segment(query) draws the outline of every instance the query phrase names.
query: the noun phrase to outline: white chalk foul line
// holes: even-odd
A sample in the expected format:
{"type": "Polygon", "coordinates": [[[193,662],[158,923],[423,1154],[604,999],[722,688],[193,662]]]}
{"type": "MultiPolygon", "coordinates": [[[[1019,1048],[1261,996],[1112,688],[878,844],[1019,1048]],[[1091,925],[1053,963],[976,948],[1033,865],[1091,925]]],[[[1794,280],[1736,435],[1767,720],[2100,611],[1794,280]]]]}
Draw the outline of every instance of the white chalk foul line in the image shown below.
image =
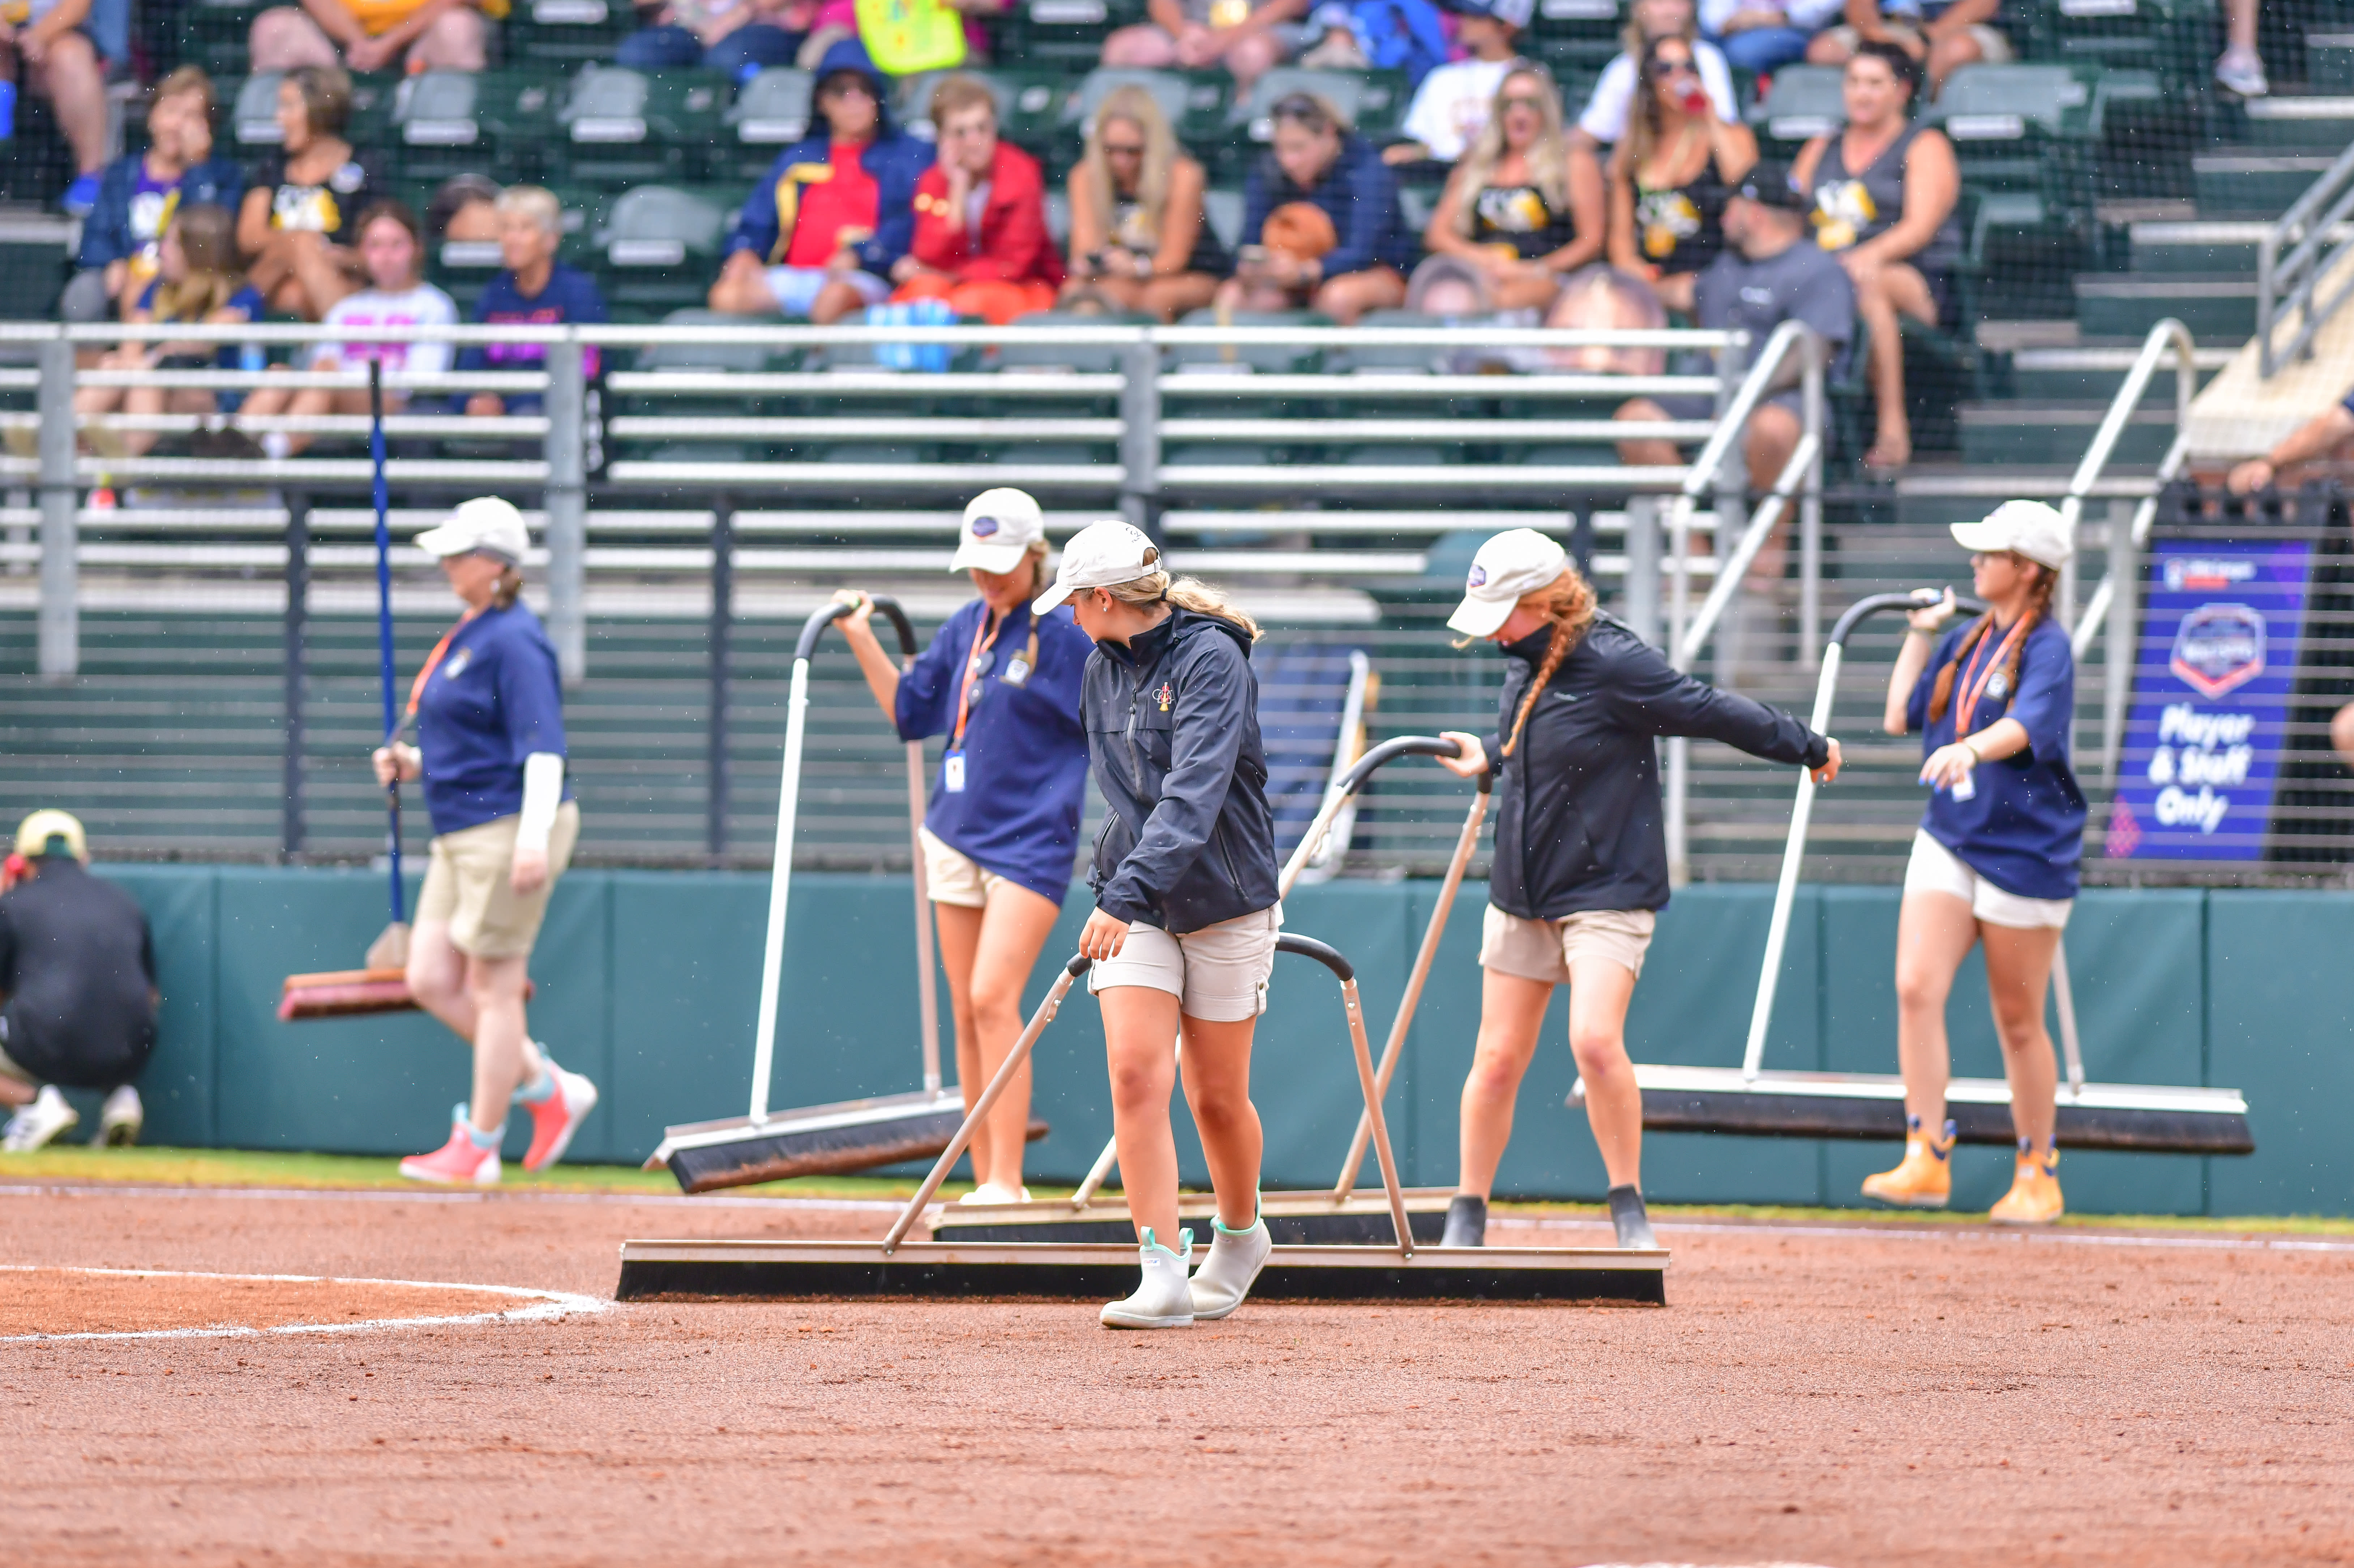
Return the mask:
{"type": "Polygon", "coordinates": [[[261,1328],[247,1326],[212,1326],[164,1330],[48,1333],[0,1336],[0,1344],[89,1340],[173,1340],[204,1338],[257,1338],[276,1335],[323,1335],[418,1327],[548,1321],[574,1315],[594,1315],[610,1310],[612,1302],[571,1292],[458,1282],[39,1265],[0,1265],[0,1272],[74,1274],[97,1277],[229,1280],[248,1282],[372,1286],[486,1294],[524,1299],[527,1305],[498,1311],[414,1318],[372,1319],[351,1322],[288,1324],[261,1328]]]}

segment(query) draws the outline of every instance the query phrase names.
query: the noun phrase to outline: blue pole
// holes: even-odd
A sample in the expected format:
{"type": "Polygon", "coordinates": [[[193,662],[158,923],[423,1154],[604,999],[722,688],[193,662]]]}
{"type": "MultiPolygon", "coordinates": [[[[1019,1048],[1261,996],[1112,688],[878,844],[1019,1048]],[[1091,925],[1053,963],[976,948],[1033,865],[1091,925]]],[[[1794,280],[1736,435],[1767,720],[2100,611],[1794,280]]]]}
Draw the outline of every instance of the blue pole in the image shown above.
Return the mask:
{"type": "MultiPolygon", "coordinates": [[[[369,361],[370,436],[376,573],[379,599],[378,632],[384,726],[387,747],[398,744],[400,718],[397,697],[389,557],[388,511],[383,416],[382,361],[380,357],[369,361]]],[[[401,853],[400,791],[398,772],[387,789],[388,818],[387,846],[390,871],[389,895],[391,920],[396,924],[405,924],[405,895],[401,853]]]]}

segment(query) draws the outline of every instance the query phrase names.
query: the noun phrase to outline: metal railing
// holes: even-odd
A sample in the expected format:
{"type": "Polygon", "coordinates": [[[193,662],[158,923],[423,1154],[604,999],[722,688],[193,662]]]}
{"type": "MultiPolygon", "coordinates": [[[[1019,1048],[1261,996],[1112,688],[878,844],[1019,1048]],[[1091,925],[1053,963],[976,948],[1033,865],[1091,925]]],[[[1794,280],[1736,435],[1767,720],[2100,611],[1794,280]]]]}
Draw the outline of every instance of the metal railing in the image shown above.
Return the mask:
{"type": "Polygon", "coordinates": [[[2313,343],[2320,329],[2354,294],[2354,271],[2324,294],[2323,285],[2351,251],[2346,224],[2354,215],[2354,146],[2349,146],[2280,218],[2267,227],[2258,247],[2258,308],[2256,332],[2261,376],[2268,379],[2285,365],[2311,357],[2313,343]],[[2284,347],[2278,341],[2279,328],[2293,319],[2298,323],[2284,347]]]}

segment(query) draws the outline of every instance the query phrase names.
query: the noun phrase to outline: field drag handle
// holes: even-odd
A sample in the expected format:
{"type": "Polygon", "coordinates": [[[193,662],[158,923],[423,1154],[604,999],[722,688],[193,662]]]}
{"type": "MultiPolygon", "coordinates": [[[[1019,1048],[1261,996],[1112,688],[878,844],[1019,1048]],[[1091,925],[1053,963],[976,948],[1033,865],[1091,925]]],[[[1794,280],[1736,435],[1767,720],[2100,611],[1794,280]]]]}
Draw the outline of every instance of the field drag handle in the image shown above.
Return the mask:
{"type": "Polygon", "coordinates": [[[1336,948],[1315,939],[1286,933],[1278,937],[1277,950],[1314,959],[1331,969],[1341,981],[1352,1052],[1395,1234],[1401,1256],[1412,1257],[1414,1243],[1394,1153],[1381,1106],[1381,1098],[1364,1026],[1363,1009],[1352,966],[1336,948]]]}
{"type": "Polygon", "coordinates": [[[1075,980],[1090,968],[1092,960],[1079,953],[1069,959],[982,1094],[974,1104],[912,1199],[887,1233],[882,1246],[885,1255],[894,1251],[936,1193],[950,1170],[968,1147],[974,1127],[991,1111],[1052,1020],[1075,980]]]}
{"type": "Polygon", "coordinates": [[[1343,806],[1376,770],[1390,762],[1405,756],[1459,757],[1460,743],[1437,736],[1407,736],[1394,737],[1368,749],[1348,770],[1329,784],[1313,819],[1278,875],[1278,897],[1288,894],[1302,871],[1318,852],[1343,806]]]}
{"type": "MultiPolygon", "coordinates": [[[[794,659],[806,661],[813,655],[826,628],[835,620],[854,613],[856,606],[836,600],[821,607],[806,620],[795,645],[794,659]]],[[[893,624],[903,657],[910,660],[917,655],[919,649],[911,620],[896,600],[887,596],[869,595],[869,602],[893,624]]]]}

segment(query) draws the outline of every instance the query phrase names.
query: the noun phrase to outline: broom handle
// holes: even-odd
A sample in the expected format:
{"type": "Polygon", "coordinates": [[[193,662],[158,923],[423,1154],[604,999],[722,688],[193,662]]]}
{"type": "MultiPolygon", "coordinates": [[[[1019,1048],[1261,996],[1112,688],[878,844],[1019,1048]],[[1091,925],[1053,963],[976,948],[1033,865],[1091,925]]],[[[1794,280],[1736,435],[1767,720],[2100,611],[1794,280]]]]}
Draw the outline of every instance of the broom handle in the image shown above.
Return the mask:
{"type": "MultiPolygon", "coordinates": [[[[383,420],[382,360],[379,355],[369,360],[370,442],[376,562],[378,594],[378,634],[384,732],[387,749],[398,745],[399,735],[389,562],[388,504],[383,420]]],[[[400,788],[397,762],[393,779],[387,787],[390,918],[395,925],[406,924],[402,849],[400,788]]]]}
{"type": "MultiPolygon", "coordinates": [[[[1469,862],[1476,847],[1490,800],[1490,779],[1483,774],[1459,836],[1375,1074],[1376,1098],[1386,1097],[1406,1037],[1469,862]]],[[[1371,1112],[1363,1110],[1345,1161],[1331,1197],[1336,1205],[1344,1203],[1355,1188],[1373,1128],[1371,1112]]]]}

